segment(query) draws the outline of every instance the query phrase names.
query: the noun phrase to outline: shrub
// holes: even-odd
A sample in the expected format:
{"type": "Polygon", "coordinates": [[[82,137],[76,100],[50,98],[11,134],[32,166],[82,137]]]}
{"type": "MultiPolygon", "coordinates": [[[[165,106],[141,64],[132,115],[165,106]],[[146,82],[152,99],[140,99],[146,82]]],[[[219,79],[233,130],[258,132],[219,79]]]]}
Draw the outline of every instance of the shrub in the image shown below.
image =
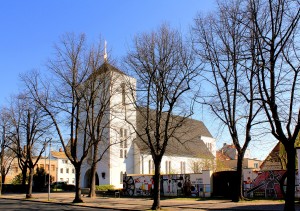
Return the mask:
{"type": "Polygon", "coordinates": [[[97,185],[96,187],[96,191],[102,191],[115,190],[115,189],[114,185],[97,185]]]}

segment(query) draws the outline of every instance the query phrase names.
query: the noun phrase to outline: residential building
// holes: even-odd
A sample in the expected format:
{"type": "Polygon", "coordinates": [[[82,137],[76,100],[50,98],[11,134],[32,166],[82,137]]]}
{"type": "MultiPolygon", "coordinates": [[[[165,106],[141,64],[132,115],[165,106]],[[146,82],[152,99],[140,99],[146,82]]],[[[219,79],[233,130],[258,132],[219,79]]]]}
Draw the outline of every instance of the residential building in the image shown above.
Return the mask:
{"type": "MultiPolygon", "coordinates": [[[[50,169],[50,174],[53,179],[53,181],[56,181],[57,177],[57,161],[55,160],[49,159],[49,157],[46,157],[42,156],[38,161],[35,167],[35,172],[37,168],[41,168],[45,170],[45,171],[47,175],[50,169]]],[[[10,169],[8,172],[7,176],[6,174],[5,182],[6,184],[10,184],[17,175],[22,173],[22,172],[18,164],[18,160],[15,157],[11,164],[10,169]]],[[[37,161],[36,160],[34,157],[33,162],[37,161]]]]}
{"type": "Polygon", "coordinates": [[[68,183],[69,184],[75,184],[75,169],[73,165],[68,159],[64,151],[60,148],[59,151],[51,151],[51,160],[55,160],[57,163],[56,176],[54,181],[64,181],[68,183]]]}
{"type": "MultiPolygon", "coordinates": [[[[236,170],[237,164],[237,151],[234,145],[229,145],[225,143],[221,149],[217,151],[217,155],[216,157],[217,159],[218,171],[235,170],[236,170]]],[[[243,160],[243,168],[246,169],[253,169],[251,170],[256,171],[260,170],[260,167],[262,163],[262,161],[258,159],[254,158],[250,158],[250,151],[251,150],[247,149],[243,160]]]]}

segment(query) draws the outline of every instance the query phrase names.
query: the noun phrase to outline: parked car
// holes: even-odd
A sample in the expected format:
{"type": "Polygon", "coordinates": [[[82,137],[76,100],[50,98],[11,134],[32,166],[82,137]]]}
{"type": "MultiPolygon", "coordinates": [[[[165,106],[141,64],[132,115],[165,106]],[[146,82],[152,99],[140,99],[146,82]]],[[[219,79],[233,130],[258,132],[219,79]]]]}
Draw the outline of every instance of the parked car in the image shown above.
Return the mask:
{"type": "Polygon", "coordinates": [[[67,182],[63,181],[57,181],[59,182],[54,182],[49,186],[53,189],[60,189],[65,190],[67,186],[67,182]]]}
{"type": "Polygon", "coordinates": [[[64,191],[73,191],[75,190],[75,186],[64,181],[59,181],[57,182],[53,182],[50,187],[51,187],[52,190],[55,190],[60,189],[64,191]]]}

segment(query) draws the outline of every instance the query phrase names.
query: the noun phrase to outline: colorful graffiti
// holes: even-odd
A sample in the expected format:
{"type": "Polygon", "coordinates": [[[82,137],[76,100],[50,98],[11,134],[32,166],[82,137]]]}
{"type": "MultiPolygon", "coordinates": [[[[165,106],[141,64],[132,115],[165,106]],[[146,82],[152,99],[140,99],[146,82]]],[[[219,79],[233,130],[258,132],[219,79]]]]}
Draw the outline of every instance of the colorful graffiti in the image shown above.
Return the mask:
{"type": "Polygon", "coordinates": [[[269,198],[280,199],[284,197],[284,196],[281,189],[281,181],[286,171],[284,170],[273,170],[275,171],[270,171],[260,172],[257,176],[253,181],[248,180],[244,182],[244,186],[245,196],[248,197],[254,197],[269,198]]]}
{"type": "MultiPolygon", "coordinates": [[[[202,174],[172,174],[170,175],[162,175],[161,178],[160,188],[162,196],[205,196],[205,192],[210,193],[210,184],[203,184],[202,174]]],[[[153,188],[153,179],[152,175],[124,175],[123,182],[123,190],[125,195],[134,196],[151,196],[153,188]]]]}

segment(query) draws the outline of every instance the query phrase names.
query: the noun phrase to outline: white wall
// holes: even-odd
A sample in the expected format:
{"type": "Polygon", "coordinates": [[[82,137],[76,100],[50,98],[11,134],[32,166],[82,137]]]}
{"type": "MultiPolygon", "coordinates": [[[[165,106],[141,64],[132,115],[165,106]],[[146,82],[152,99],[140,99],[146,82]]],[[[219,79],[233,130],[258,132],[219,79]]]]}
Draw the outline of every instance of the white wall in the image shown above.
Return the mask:
{"type": "Polygon", "coordinates": [[[135,128],[136,115],[135,106],[133,102],[135,99],[135,92],[136,80],[125,75],[117,74],[113,74],[113,82],[111,88],[111,100],[110,109],[111,107],[110,116],[110,133],[109,141],[111,145],[108,151],[108,155],[109,159],[107,168],[100,169],[100,171],[105,171],[107,176],[108,180],[106,184],[111,184],[118,188],[122,188],[123,182],[122,174],[126,173],[130,174],[134,173],[134,152],[132,142],[135,138],[134,128],[135,128]],[[123,102],[122,84],[125,84],[125,105],[123,102]],[[125,142],[127,143],[125,147],[125,142]],[[129,83],[131,84],[129,87],[129,83]]]}
{"type": "MultiPolygon", "coordinates": [[[[184,157],[170,156],[163,156],[161,164],[161,174],[185,174],[194,173],[193,168],[193,162],[203,162],[203,159],[199,158],[184,157]],[[185,169],[184,167],[185,164],[185,169]]],[[[141,173],[148,174],[154,174],[154,166],[151,155],[140,155],[139,158],[139,164],[135,164],[140,167],[139,172],[133,172],[136,174],[143,174],[141,173]],[[150,168],[149,166],[150,163],[150,168]]]]}
{"type": "Polygon", "coordinates": [[[75,184],[75,171],[74,167],[68,159],[67,158],[65,159],[57,159],[57,181],[67,181],[69,185],[70,184],[75,184]],[[61,169],[62,171],[64,173],[61,173],[61,169]],[[68,170],[68,174],[67,172],[68,170]]]}
{"type": "Polygon", "coordinates": [[[216,156],[216,150],[217,152],[216,145],[216,139],[210,137],[202,136],[200,137],[201,139],[206,145],[213,155],[215,158],[216,156]]]}

